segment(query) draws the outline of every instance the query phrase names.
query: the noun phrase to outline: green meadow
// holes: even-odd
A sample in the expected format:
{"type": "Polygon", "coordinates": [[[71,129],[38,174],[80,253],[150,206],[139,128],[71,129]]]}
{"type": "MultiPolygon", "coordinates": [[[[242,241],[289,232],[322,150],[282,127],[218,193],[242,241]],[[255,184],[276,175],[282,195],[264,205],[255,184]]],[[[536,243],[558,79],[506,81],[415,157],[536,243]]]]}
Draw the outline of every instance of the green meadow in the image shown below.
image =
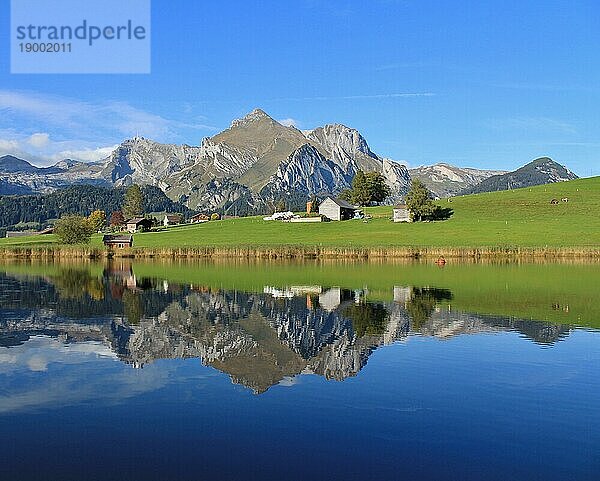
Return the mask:
{"type": "MultiPolygon", "coordinates": [[[[260,217],[237,218],[200,224],[176,226],[157,232],[139,233],[134,235],[134,248],[232,247],[251,247],[312,246],[341,248],[388,247],[445,247],[468,248],[484,247],[567,248],[597,248],[600,244],[600,177],[514,190],[473,195],[438,201],[440,205],[454,209],[454,215],[447,221],[407,224],[396,224],[391,221],[392,207],[378,207],[365,209],[373,217],[368,221],[356,220],[341,222],[307,223],[286,223],[274,221],[265,221],[260,217]],[[558,206],[550,203],[553,199],[559,200],[558,206]],[[568,198],[568,202],[561,202],[562,198],[568,198]]],[[[0,247],[18,246],[25,247],[58,245],[54,236],[0,239],[0,247]]],[[[101,246],[101,236],[94,236],[91,246],[101,246]]]]}

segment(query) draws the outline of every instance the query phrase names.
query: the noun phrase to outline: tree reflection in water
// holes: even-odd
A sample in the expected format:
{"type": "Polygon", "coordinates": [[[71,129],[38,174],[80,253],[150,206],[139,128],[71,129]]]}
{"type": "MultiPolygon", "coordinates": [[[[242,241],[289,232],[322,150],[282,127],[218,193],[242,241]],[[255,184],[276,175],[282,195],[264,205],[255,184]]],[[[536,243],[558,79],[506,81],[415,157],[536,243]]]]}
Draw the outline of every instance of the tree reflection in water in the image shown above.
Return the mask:
{"type": "Polygon", "coordinates": [[[213,288],[209,286],[183,285],[162,279],[136,277],[130,263],[110,263],[96,276],[89,268],[63,267],[46,276],[25,276],[0,274],[1,299],[0,318],[0,346],[18,345],[35,335],[58,337],[67,343],[97,341],[109,346],[121,360],[139,368],[160,358],[199,358],[202,362],[228,374],[234,382],[242,384],[259,393],[286,378],[308,372],[340,380],[357,374],[377,347],[405,338],[413,333],[444,338],[467,333],[515,330],[539,343],[554,343],[569,332],[568,327],[548,323],[477,315],[440,308],[454,298],[449,289],[430,287],[389,287],[395,301],[369,301],[367,291],[317,285],[313,286],[265,287],[263,292],[247,292],[213,288]]]}

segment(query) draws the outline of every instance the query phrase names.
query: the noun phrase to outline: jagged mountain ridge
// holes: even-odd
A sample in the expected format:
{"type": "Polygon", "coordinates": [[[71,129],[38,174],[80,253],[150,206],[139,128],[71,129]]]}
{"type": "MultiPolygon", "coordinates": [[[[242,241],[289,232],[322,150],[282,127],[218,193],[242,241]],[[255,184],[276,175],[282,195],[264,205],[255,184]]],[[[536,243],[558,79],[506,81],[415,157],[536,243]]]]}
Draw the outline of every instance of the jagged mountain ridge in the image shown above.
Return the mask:
{"type": "Polygon", "coordinates": [[[222,195],[247,198],[248,191],[242,193],[244,187],[250,190],[251,197],[246,201],[252,205],[284,199],[299,206],[311,195],[336,194],[349,187],[354,176],[358,170],[375,170],[384,174],[392,191],[390,202],[396,201],[406,194],[410,181],[407,169],[401,165],[381,158],[372,153],[365,140],[358,131],[339,124],[328,125],[306,132],[280,124],[260,109],[256,109],[242,119],[235,120],[227,130],[202,142],[200,158],[191,166],[174,175],[165,190],[173,199],[182,199],[190,206],[201,209],[200,200],[207,201],[202,188],[209,178],[231,179],[228,185],[231,190],[222,195]]]}
{"type": "Polygon", "coordinates": [[[0,195],[21,195],[49,193],[72,185],[87,184],[98,186],[110,187],[111,183],[100,175],[102,163],[86,163],[65,159],[50,167],[37,167],[26,161],[9,155],[0,157],[0,195]]]}
{"type": "MultiPolygon", "coordinates": [[[[125,140],[103,161],[88,163],[66,160],[44,169],[12,156],[0,157],[0,195],[46,193],[75,184],[90,184],[98,186],[127,186],[134,183],[157,186],[173,200],[195,210],[235,212],[245,214],[262,212],[279,200],[285,200],[289,208],[300,208],[311,195],[336,195],[351,185],[352,179],[358,170],[381,172],[391,190],[387,203],[400,202],[409,189],[412,178],[419,178],[439,198],[468,192],[481,183],[506,175],[503,171],[464,169],[445,164],[408,169],[402,164],[376,155],[358,131],[340,124],[331,124],[305,131],[281,124],[258,108],[242,118],[233,121],[228,129],[202,141],[200,146],[164,144],[140,137],[125,140]]],[[[518,182],[512,181],[506,184],[513,189],[518,182]]],[[[556,176],[546,175],[550,182],[556,176]]]]}
{"type": "MultiPolygon", "coordinates": [[[[235,206],[240,208],[259,209],[261,205],[283,198],[287,200],[294,199],[300,204],[313,194],[334,195],[349,187],[357,170],[378,171],[384,175],[392,191],[390,202],[400,200],[409,188],[410,177],[405,166],[379,157],[371,151],[365,139],[354,129],[338,124],[327,125],[307,132],[283,125],[258,108],[241,119],[234,120],[228,129],[212,137],[204,139],[199,147],[183,145],[162,144],[140,137],[126,140],[104,161],[86,164],[62,162],[48,169],[36,168],[24,161],[18,173],[12,169],[3,184],[0,194],[47,192],[75,183],[87,183],[98,185],[126,186],[134,183],[156,185],[172,199],[184,202],[189,208],[209,210],[235,206]],[[33,169],[34,174],[25,177],[24,172],[33,169]]],[[[3,164],[0,158],[0,171],[5,172],[3,164]]]]}
{"type": "Polygon", "coordinates": [[[489,177],[505,174],[507,171],[491,170],[484,170],[469,168],[461,168],[445,163],[439,163],[429,166],[422,166],[415,168],[409,169],[410,177],[420,179],[431,192],[437,197],[442,198],[456,195],[464,190],[477,185],[489,177]]]}
{"type": "Polygon", "coordinates": [[[577,179],[578,176],[562,165],[547,157],[541,157],[512,172],[510,172],[500,175],[491,176],[475,186],[463,190],[460,194],[468,194],[506,190],[528,187],[577,179]]]}

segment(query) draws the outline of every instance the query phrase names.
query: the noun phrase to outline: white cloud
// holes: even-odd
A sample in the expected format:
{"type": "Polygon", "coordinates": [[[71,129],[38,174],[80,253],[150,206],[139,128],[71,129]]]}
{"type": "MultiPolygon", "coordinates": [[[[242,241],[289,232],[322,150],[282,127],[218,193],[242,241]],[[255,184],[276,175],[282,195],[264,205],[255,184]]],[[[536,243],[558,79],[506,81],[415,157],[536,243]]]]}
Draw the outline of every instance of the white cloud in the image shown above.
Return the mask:
{"type": "Polygon", "coordinates": [[[38,149],[40,149],[44,147],[48,144],[50,139],[49,134],[45,133],[35,133],[30,136],[28,140],[28,143],[32,146],[38,149]]]}
{"type": "Polygon", "coordinates": [[[48,360],[44,356],[40,355],[33,355],[26,361],[26,365],[28,366],[31,371],[35,371],[42,372],[47,370],[48,360]]]}
{"type": "Polygon", "coordinates": [[[17,140],[11,139],[0,139],[0,154],[4,155],[19,152],[21,148],[20,144],[17,140]]]}
{"type": "Polygon", "coordinates": [[[213,131],[214,127],[196,121],[199,117],[194,117],[194,121],[185,121],[169,118],[137,108],[126,102],[118,101],[96,102],[84,101],[71,98],[23,91],[0,90],[0,112],[7,123],[20,126],[19,131],[33,130],[31,137],[31,147],[42,148],[44,139],[39,132],[41,126],[53,136],[99,142],[105,145],[120,141],[125,137],[131,137],[137,135],[147,137],[162,142],[176,141],[182,137],[182,132],[190,132],[206,130],[213,131]]]}
{"type": "Polygon", "coordinates": [[[93,149],[71,150],[64,150],[52,155],[52,160],[57,161],[68,159],[72,159],[87,162],[93,162],[104,159],[110,155],[118,146],[118,144],[110,146],[97,148],[93,149]]]}
{"type": "Polygon", "coordinates": [[[7,125],[12,125],[11,129],[0,129],[0,155],[11,154],[43,166],[67,158],[84,161],[97,161],[109,155],[116,144],[129,137],[142,136],[161,142],[185,142],[191,135],[201,137],[194,132],[216,129],[206,124],[200,115],[193,116],[187,115],[185,121],[169,118],[137,108],[126,102],[114,101],[94,102],[32,92],[0,89],[0,114],[7,125]]]}
{"type": "Polygon", "coordinates": [[[28,151],[30,147],[24,139],[23,141],[13,138],[4,138],[4,136],[0,136],[0,156],[11,155],[31,162],[36,164],[43,165],[45,160],[36,155],[32,154],[28,151]]]}
{"type": "MultiPolygon", "coordinates": [[[[69,406],[92,402],[96,405],[105,406],[121,402],[129,398],[165,387],[172,379],[173,373],[178,367],[178,363],[154,363],[138,371],[125,364],[110,365],[118,359],[110,347],[99,342],[66,343],[46,336],[34,336],[22,344],[8,348],[0,348],[0,374],[11,389],[0,394],[0,413],[4,414],[9,413],[69,406]]],[[[200,374],[196,371],[190,375],[196,383],[214,375],[207,367],[200,374]]]]}
{"type": "Polygon", "coordinates": [[[290,126],[294,127],[299,128],[299,123],[296,119],[290,118],[286,118],[284,119],[278,120],[279,123],[285,126],[291,127],[290,126]]]}
{"type": "Polygon", "coordinates": [[[298,376],[286,376],[281,379],[277,385],[283,387],[292,387],[300,383],[298,376]]]}
{"type": "Polygon", "coordinates": [[[118,144],[108,145],[99,145],[95,142],[77,141],[55,141],[47,134],[39,133],[28,136],[17,133],[12,130],[0,130],[0,155],[13,155],[40,166],[51,165],[66,158],[86,162],[91,162],[101,160],[109,156],[118,144]]]}

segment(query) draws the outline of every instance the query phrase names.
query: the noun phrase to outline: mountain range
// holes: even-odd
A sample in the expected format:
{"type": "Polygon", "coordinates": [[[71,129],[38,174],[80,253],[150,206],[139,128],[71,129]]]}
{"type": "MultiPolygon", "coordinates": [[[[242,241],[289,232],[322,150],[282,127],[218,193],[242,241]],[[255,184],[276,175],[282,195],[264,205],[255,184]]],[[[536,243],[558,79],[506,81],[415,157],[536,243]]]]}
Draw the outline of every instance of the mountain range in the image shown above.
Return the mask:
{"type": "Polygon", "coordinates": [[[85,184],[107,187],[121,187],[133,184],[152,185],[158,187],[171,199],[195,210],[207,211],[235,209],[239,214],[263,211],[276,202],[284,200],[289,208],[299,208],[311,196],[335,195],[350,187],[357,170],[381,172],[390,188],[389,204],[400,202],[408,191],[413,178],[420,178],[436,197],[445,197],[473,191],[479,186],[496,190],[503,185],[510,187],[570,179],[575,175],[549,159],[542,164],[536,159],[534,168],[509,174],[503,171],[462,168],[444,164],[409,169],[403,164],[380,156],[373,152],[362,135],[355,129],[339,124],[330,124],[311,130],[302,130],[281,124],[257,108],[244,117],[233,121],[229,128],[212,137],[204,138],[199,146],[163,144],[141,137],[124,140],[105,160],[87,163],[66,159],[50,167],[41,168],[12,156],[0,157],[0,195],[49,193],[70,185],[85,184]]]}

